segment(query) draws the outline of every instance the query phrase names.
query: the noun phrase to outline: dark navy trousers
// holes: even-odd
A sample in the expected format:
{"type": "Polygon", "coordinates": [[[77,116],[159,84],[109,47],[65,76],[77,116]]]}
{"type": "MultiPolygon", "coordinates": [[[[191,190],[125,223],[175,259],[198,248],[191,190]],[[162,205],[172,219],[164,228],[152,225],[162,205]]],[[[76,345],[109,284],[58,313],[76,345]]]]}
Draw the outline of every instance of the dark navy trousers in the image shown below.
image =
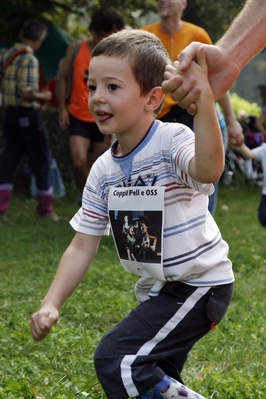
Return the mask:
{"type": "Polygon", "coordinates": [[[156,385],[167,374],[174,378],[173,372],[180,373],[190,351],[196,342],[210,331],[214,325],[219,323],[226,312],[233,294],[233,284],[210,287],[196,287],[178,282],[170,282],[164,286],[159,296],[151,298],[140,304],[124,319],[104,336],[97,348],[95,354],[95,367],[98,378],[102,385],[108,399],[124,399],[135,397],[156,385]]]}
{"type": "Polygon", "coordinates": [[[29,165],[36,178],[37,194],[38,205],[37,210],[40,213],[53,212],[53,189],[51,183],[50,163],[51,155],[50,157],[48,134],[38,111],[32,108],[24,107],[16,107],[8,106],[5,112],[3,122],[3,150],[0,159],[0,214],[4,214],[7,210],[10,202],[14,183],[21,163],[25,154],[29,165]]]}
{"type": "Polygon", "coordinates": [[[3,151],[0,160],[0,184],[14,184],[18,169],[24,155],[26,154],[30,168],[36,177],[37,188],[41,190],[47,190],[51,187],[50,166],[50,158],[48,138],[48,133],[41,119],[38,111],[32,108],[22,107],[7,107],[4,115],[3,126],[3,151]]]}

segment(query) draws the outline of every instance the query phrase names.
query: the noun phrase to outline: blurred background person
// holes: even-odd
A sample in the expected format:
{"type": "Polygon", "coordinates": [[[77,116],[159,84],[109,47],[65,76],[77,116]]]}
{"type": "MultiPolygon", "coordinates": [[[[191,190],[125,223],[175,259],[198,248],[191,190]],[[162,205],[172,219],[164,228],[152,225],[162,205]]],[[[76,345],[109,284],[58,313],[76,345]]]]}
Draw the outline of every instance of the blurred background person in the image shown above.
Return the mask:
{"type": "Polygon", "coordinates": [[[5,221],[5,215],[10,203],[14,183],[21,161],[26,153],[29,166],[36,177],[38,209],[38,214],[56,222],[59,218],[53,211],[53,190],[51,182],[50,165],[50,155],[47,131],[38,112],[39,104],[51,100],[51,91],[39,91],[39,62],[34,55],[35,51],[40,48],[47,34],[47,27],[43,22],[36,19],[29,19],[23,25],[19,34],[20,43],[15,43],[14,46],[1,53],[0,58],[0,69],[4,71],[1,84],[2,100],[6,108],[3,120],[3,151],[0,160],[0,217],[5,221]]]}
{"type": "Polygon", "coordinates": [[[266,106],[265,104],[260,115],[257,119],[256,122],[256,126],[258,130],[259,131],[263,133],[266,139],[266,106]]]}
{"type": "Polygon", "coordinates": [[[81,42],[80,47],[73,62],[73,53],[77,44],[75,41],[71,42],[67,49],[66,54],[60,66],[59,81],[59,92],[58,96],[59,106],[59,122],[60,126],[63,131],[69,128],[70,142],[70,147],[72,158],[74,176],[78,187],[81,193],[82,193],[89,171],[93,163],[110,145],[110,137],[103,135],[98,128],[88,108],[88,93],[87,88],[88,68],[91,58],[91,52],[98,42],[105,37],[113,33],[125,28],[125,22],[122,16],[117,10],[110,6],[99,9],[93,13],[89,27],[91,36],[81,42]],[[65,101],[67,86],[68,73],[70,68],[73,68],[72,73],[72,82],[69,106],[65,101]]]}

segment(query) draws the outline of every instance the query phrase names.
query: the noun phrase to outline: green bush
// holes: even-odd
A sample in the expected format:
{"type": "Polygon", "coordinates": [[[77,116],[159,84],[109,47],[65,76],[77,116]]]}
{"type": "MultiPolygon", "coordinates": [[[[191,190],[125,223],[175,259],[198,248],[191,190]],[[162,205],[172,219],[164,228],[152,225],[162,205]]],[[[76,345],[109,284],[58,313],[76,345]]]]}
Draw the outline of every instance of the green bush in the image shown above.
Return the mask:
{"type": "Polygon", "coordinates": [[[256,103],[251,103],[244,99],[240,97],[235,93],[232,93],[231,96],[231,100],[234,111],[236,115],[237,115],[240,110],[244,110],[249,115],[259,117],[261,113],[261,107],[256,103]]]}

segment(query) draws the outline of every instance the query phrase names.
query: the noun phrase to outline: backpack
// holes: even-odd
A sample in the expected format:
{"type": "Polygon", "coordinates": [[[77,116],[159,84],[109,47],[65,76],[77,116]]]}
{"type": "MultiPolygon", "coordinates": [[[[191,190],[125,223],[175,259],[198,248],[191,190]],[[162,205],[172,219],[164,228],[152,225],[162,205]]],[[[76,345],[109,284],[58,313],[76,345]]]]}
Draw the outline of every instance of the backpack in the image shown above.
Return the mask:
{"type": "MultiPolygon", "coordinates": [[[[70,67],[67,74],[67,83],[65,99],[66,102],[69,103],[72,90],[72,79],[73,67],[74,61],[79,50],[81,46],[82,42],[83,41],[76,41],[72,56],[71,63],[70,67]]],[[[60,71],[59,69],[56,75],[56,80],[54,92],[55,97],[58,99],[59,95],[59,81],[60,71]]]]}

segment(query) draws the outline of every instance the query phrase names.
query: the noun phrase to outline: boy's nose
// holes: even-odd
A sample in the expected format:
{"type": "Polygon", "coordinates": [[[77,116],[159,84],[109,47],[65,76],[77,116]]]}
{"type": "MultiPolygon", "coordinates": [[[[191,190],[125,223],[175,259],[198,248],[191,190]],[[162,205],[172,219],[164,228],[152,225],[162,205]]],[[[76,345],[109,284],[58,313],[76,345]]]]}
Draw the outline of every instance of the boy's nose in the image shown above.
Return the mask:
{"type": "Polygon", "coordinates": [[[103,94],[101,90],[100,89],[96,89],[96,91],[94,93],[93,97],[93,101],[96,103],[101,103],[105,102],[105,99],[103,94]]]}

